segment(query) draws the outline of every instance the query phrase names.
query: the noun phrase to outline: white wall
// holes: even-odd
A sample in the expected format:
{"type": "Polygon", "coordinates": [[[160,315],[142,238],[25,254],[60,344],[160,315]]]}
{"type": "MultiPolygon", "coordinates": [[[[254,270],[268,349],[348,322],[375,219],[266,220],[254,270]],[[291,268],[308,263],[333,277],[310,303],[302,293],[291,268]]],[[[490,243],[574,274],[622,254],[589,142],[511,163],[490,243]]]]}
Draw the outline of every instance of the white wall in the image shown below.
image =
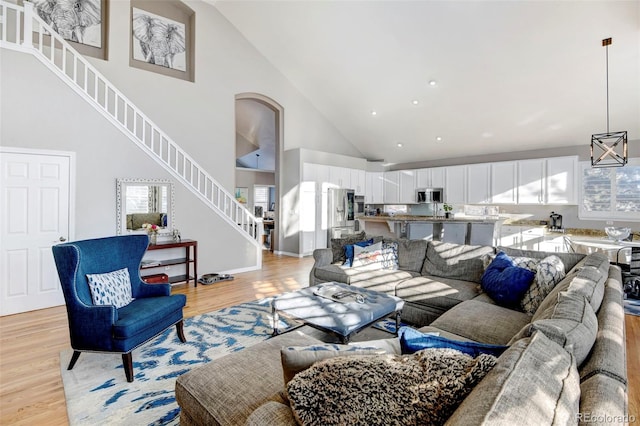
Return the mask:
{"type": "MultiPolygon", "coordinates": [[[[196,12],[196,82],[192,83],[129,67],[129,1],[110,1],[109,61],[89,58],[95,66],[228,190],[233,192],[235,183],[235,93],[256,92],[271,97],[284,107],[284,149],[302,147],[327,150],[359,157],[358,151],[276,70],[210,5],[199,1],[185,1],[196,12]]],[[[0,105],[0,144],[7,146],[73,151],[77,153],[76,237],[80,239],[115,234],[115,179],[119,177],[172,178],[35,59],[28,55],[2,49],[1,54],[0,105]]],[[[176,188],[176,225],[185,237],[199,240],[200,272],[223,272],[247,267],[255,262],[254,248],[179,184],[176,188]]]]}

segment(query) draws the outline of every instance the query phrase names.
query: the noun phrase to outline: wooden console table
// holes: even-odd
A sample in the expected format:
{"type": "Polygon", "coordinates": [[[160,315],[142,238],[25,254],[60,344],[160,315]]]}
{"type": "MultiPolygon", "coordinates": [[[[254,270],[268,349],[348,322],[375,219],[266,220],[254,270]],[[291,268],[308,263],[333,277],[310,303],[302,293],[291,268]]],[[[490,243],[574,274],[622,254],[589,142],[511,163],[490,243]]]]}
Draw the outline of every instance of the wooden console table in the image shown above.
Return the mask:
{"type": "Polygon", "coordinates": [[[186,282],[188,285],[191,279],[197,287],[198,282],[197,269],[197,241],[188,239],[184,239],[179,242],[173,241],[159,242],[148,247],[147,251],[162,250],[176,248],[185,248],[185,256],[180,258],[160,260],[152,263],[141,265],[141,270],[144,270],[174,265],[184,264],[185,268],[186,274],[173,276],[169,276],[169,283],[186,282]],[[193,275],[190,274],[190,264],[193,264],[193,275]]]}

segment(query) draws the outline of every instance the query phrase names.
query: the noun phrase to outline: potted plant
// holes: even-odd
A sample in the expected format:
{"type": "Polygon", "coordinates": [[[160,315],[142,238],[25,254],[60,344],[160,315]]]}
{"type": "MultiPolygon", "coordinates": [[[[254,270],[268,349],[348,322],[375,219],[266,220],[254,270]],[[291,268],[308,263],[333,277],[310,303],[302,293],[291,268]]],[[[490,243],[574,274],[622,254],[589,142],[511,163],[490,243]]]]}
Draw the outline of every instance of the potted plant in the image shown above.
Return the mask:
{"type": "Polygon", "coordinates": [[[451,212],[453,209],[452,205],[448,204],[444,203],[446,204],[443,204],[443,208],[445,212],[445,218],[447,218],[447,219],[451,217],[451,212]]]}

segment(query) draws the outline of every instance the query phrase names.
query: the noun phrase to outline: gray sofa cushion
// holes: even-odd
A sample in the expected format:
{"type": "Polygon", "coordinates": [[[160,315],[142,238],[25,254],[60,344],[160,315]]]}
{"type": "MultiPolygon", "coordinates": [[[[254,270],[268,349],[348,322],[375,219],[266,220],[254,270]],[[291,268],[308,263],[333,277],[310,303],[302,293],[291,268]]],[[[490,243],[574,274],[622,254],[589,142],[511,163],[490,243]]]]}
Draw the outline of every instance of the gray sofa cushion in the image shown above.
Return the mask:
{"type": "MultiPolygon", "coordinates": [[[[550,254],[548,252],[544,252],[533,250],[526,250],[511,248],[512,247],[497,246],[496,252],[502,251],[511,257],[516,256],[522,256],[537,259],[542,259],[550,254]]],[[[574,253],[562,253],[558,252],[553,254],[559,257],[565,265],[565,271],[568,272],[581,260],[586,256],[584,254],[574,253]]]]}
{"type": "Polygon", "coordinates": [[[483,258],[486,255],[495,252],[494,248],[489,246],[480,246],[462,245],[450,243],[445,243],[437,241],[430,241],[428,244],[426,255],[422,269],[422,275],[429,275],[475,282],[480,284],[482,275],[484,271],[483,258]]]}
{"type": "Polygon", "coordinates": [[[595,375],[603,375],[613,378],[626,387],[627,383],[625,348],[625,338],[623,296],[622,287],[620,281],[620,270],[616,267],[611,267],[610,278],[606,281],[604,299],[597,315],[598,321],[598,328],[596,341],[586,361],[580,370],[581,381],[584,381],[595,375]]]}
{"type": "Polygon", "coordinates": [[[432,323],[430,325],[445,331],[479,342],[483,343],[504,345],[526,325],[532,318],[527,314],[499,306],[472,300],[460,303],[446,312],[432,323]]]}
{"type": "Polygon", "coordinates": [[[365,268],[352,268],[335,265],[329,265],[316,268],[315,274],[316,279],[326,282],[334,281],[369,288],[391,294],[395,291],[395,285],[402,280],[411,278],[418,275],[418,273],[409,271],[380,269],[376,270],[368,270],[365,268]]]}
{"type": "Polygon", "coordinates": [[[267,401],[285,402],[281,395],[283,388],[283,373],[280,357],[280,350],[282,346],[310,345],[322,342],[297,331],[292,331],[223,357],[205,365],[193,369],[176,380],[175,395],[186,424],[215,425],[242,425],[253,411],[267,401]]]}
{"type": "Polygon", "coordinates": [[[556,304],[547,308],[543,311],[539,311],[533,316],[531,324],[524,327],[510,342],[510,344],[521,338],[529,336],[537,330],[545,334],[548,338],[572,353],[575,357],[577,365],[581,365],[589,353],[595,341],[598,325],[596,315],[585,297],[576,293],[562,292],[557,295],[556,304]]]}
{"type": "Polygon", "coordinates": [[[414,240],[398,239],[398,264],[399,269],[420,273],[425,258],[427,247],[427,241],[423,240],[414,240]]]}
{"type": "Polygon", "coordinates": [[[297,426],[297,423],[293,414],[289,406],[275,401],[269,401],[256,409],[248,418],[244,426],[263,426],[268,425],[291,426],[297,426]]]}
{"type": "Polygon", "coordinates": [[[470,300],[477,296],[480,292],[477,284],[471,282],[444,278],[425,276],[421,276],[402,281],[397,284],[395,290],[395,295],[409,302],[416,304],[426,304],[446,309],[450,308],[465,300],[470,300]]]}
{"type": "Polygon", "coordinates": [[[592,377],[581,383],[580,408],[580,412],[578,418],[580,425],[591,425],[634,424],[625,422],[625,415],[628,420],[628,406],[626,385],[613,378],[601,374],[592,377]]]}
{"type": "Polygon", "coordinates": [[[519,340],[502,355],[493,369],[472,391],[449,419],[445,425],[460,426],[487,424],[496,425],[563,425],[575,424],[580,396],[579,379],[573,356],[552,342],[543,333],[536,333],[530,338],[519,340]]]}

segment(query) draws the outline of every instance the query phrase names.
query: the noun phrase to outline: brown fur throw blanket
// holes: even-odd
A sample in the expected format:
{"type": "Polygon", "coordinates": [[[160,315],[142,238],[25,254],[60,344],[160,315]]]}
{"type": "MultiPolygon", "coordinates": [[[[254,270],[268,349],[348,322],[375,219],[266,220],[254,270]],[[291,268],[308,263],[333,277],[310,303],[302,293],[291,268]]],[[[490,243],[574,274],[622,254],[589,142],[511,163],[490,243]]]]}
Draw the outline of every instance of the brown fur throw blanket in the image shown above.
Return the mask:
{"type": "Polygon", "coordinates": [[[410,355],[355,355],[347,357],[339,357],[321,361],[297,375],[289,382],[287,389],[291,407],[299,424],[308,425],[439,425],[445,422],[474,387],[496,363],[496,357],[484,354],[474,358],[453,349],[426,349],[410,355]]]}

